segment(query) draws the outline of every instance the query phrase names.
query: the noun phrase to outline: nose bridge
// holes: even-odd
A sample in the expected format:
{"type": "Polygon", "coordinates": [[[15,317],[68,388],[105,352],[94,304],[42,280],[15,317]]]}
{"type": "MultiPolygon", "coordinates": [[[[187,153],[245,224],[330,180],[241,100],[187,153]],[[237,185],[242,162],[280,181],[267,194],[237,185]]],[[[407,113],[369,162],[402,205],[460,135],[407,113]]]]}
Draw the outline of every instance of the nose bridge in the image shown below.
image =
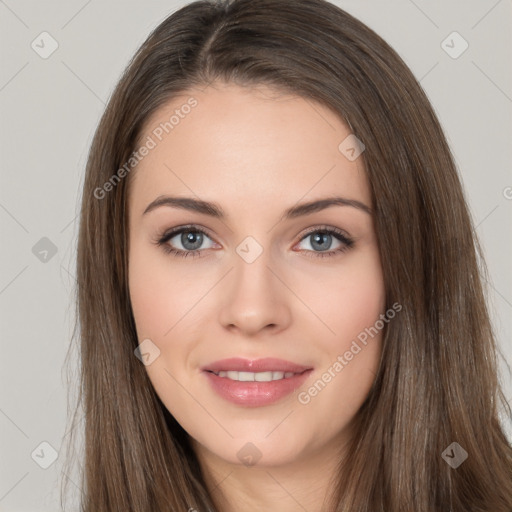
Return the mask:
{"type": "Polygon", "coordinates": [[[272,286],[271,279],[272,274],[268,268],[272,265],[271,256],[271,252],[269,247],[264,247],[253,239],[251,240],[252,236],[247,238],[236,249],[236,256],[234,256],[234,269],[233,276],[236,292],[243,295],[252,293],[265,294],[269,293],[272,286]]]}
{"type": "Polygon", "coordinates": [[[253,237],[247,237],[237,247],[233,259],[234,268],[229,277],[229,285],[225,287],[225,294],[220,315],[221,322],[225,327],[236,326],[241,330],[253,333],[270,325],[275,329],[277,326],[283,327],[288,323],[290,314],[280,280],[276,278],[271,270],[274,265],[271,256],[272,251],[258,242],[253,237]]]}

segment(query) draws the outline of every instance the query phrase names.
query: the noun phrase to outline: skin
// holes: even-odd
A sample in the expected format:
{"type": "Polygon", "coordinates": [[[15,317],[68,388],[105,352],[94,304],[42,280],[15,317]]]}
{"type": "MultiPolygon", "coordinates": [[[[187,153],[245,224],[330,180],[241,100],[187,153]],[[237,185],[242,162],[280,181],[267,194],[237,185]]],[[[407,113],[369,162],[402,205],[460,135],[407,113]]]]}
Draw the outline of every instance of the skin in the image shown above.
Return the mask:
{"type": "MultiPolygon", "coordinates": [[[[146,123],[141,141],[193,95],[199,103],[132,171],[129,195],[129,288],[139,341],[150,339],[161,353],[146,369],[157,394],[190,436],[215,502],[223,512],[263,510],[285,512],[304,508],[311,512],[322,510],[338,460],[351,436],[351,421],[366,398],[373,383],[381,355],[380,331],[307,405],[298,402],[298,392],[307,391],[367,327],[373,326],[385,309],[383,278],[372,215],[352,206],[335,206],[290,220],[280,220],[285,210],[295,204],[337,195],[372,206],[361,157],[350,162],[337,147],[352,132],[334,112],[317,103],[260,86],[251,88],[216,82],[203,90],[193,89],[160,108],[146,123]],[[236,356],[253,359],[273,356],[315,368],[301,388],[274,404],[261,407],[245,407],[232,404],[215,393],[200,368],[209,362],[236,356]],[[164,230],[192,223],[206,229],[200,256],[183,258],[168,254],[154,242],[164,230]],[[217,203],[228,215],[222,220],[200,213],[163,205],[143,215],[147,205],[161,195],[192,197],[217,203]],[[314,256],[321,253],[306,229],[336,227],[354,239],[353,247],[328,257],[314,256]],[[250,235],[262,246],[262,254],[249,265],[235,250],[250,235]],[[250,441],[262,455],[256,465],[245,466],[236,453],[250,441]]],[[[167,243],[184,250],[179,234],[167,243]]],[[[327,251],[344,246],[334,237],[327,251]]]]}

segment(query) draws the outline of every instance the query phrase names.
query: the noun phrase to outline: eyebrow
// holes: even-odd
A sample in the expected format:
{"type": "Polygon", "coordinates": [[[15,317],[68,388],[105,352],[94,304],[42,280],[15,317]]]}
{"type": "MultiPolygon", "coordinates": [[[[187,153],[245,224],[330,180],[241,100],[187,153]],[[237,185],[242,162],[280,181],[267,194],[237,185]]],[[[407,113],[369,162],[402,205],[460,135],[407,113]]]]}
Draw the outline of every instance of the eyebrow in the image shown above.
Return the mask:
{"type": "MultiPolygon", "coordinates": [[[[223,209],[216,203],[206,201],[189,197],[167,196],[158,197],[147,206],[142,215],[144,215],[159,207],[164,206],[178,208],[203,214],[219,219],[226,219],[227,216],[223,209]]],[[[306,215],[326,209],[332,206],[347,206],[355,208],[371,215],[373,211],[367,205],[357,200],[335,196],[311,201],[292,206],[285,211],[281,220],[291,219],[306,215]]]]}

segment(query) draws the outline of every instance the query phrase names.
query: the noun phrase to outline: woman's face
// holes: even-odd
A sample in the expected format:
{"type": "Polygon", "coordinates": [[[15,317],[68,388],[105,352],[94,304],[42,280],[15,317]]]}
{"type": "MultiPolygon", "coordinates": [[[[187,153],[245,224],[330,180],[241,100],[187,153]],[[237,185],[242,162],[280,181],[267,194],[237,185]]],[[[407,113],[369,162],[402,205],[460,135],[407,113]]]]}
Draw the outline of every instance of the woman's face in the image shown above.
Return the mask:
{"type": "Polygon", "coordinates": [[[219,83],[202,91],[194,90],[175,99],[152,115],[140,140],[148,149],[132,173],[129,200],[129,288],[134,317],[148,375],[160,399],[192,438],[197,451],[211,458],[237,464],[284,465],[330,452],[349,438],[349,424],[364,401],[375,378],[381,351],[382,316],[385,307],[383,279],[372,218],[370,195],[358,147],[350,137],[350,129],[329,109],[300,97],[278,96],[265,87],[247,88],[219,83]],[[321,202],[340,197],[340,202],[321,202]]]}

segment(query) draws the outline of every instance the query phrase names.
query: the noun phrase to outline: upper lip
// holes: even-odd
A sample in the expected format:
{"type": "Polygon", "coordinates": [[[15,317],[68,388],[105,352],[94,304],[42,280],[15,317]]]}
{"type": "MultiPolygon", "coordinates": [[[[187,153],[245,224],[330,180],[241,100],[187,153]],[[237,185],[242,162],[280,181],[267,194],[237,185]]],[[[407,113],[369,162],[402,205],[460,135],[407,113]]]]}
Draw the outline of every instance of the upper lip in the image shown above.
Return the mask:
{"type": "Polygon", "coordinates": [[[275,371],[300,373],[313,368],[307,366],[301,365],[285,360],[274,358],[267,358],[252,360],[237,357],[219,360],[204,366],[200,370],[214,372],[225,371],[254,372],[254,373],[270,371],[275,371]]]}

